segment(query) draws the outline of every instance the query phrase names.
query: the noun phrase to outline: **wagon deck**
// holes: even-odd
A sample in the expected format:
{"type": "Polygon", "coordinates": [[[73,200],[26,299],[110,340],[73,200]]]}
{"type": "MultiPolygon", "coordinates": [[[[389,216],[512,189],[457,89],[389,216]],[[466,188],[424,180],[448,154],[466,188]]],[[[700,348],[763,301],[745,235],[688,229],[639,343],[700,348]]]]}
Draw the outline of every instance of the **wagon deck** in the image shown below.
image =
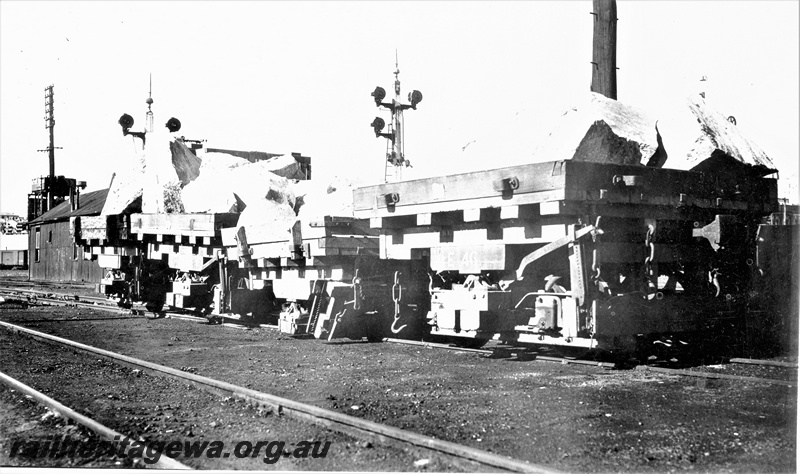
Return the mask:
{"type": "Polygon", "coordinates": [[[649,206],[681,210],[684,214],[700,209],[712,209],[728,212],[745,211],[772,212],[777,194],[776,179],[745,179],[740,175],[724,175],[638,166],[594,163],[568,160],[523,165],[492,170],[378,185],[357,189],[354,193],[355,217],[375,218],[421,214],[420,221],[431,220],[431,213],[463,212],[465,221],[481,220],[480,210],[539,204],[543,214],[581,213],[593,209],[624,216],[631,206],[649,206]]]}

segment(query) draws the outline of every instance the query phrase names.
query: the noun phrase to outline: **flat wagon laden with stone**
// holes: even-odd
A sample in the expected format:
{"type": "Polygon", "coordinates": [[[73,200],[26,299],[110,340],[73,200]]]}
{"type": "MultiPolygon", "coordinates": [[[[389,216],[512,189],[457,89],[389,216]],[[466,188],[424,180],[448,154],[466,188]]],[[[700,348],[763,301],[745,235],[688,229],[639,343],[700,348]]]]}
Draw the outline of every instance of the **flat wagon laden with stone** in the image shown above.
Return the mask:
{"type": "Polygon", "coordinates": [[[755,263],[756,235],[761,219],[776,207],[776,180],[742,173],[723,174],[577,161],[554,161],[473,173],[374,186],[355,190],[354,215],[369,219],[372,227],[379,230],[381,259],[419,262],[430,269],[429,295],[417,304],[428,308],[426,322],[432,334],[480,346],[491,338],[512,342],[632,351],[639,344],[678,337],[685,341],[700,334],[731,342],[741,328],[749,299],[747,290],[759,276],[755,263]]]}
{"type": "Polygon", "coordinates": [[[336,179],[311,181],[311,159],[296,153],[283,155],[211,149],[200,159],[177,138],[148,140],[148,152],[141,155],[142,170],[115,178],[101,216],[76,217],[72,225],[75,242],[107,271],[98,289],[125,304],[141,300],[153,311],[186,311],[213,319],[275,324],[287,335],[322,338],[392,338],[444,340],[475,348],[493,339],[513,344],[548,345],[627,353],[648,345],[740,344],[753,339],[753,327],[764,333],[776,263],[765,245],[774,245],[776,233],[760,227],[764,219],[778,211],[777,184],[770,160],[697,97],[688,102],[689,122],[698,125],[690,154],[676,153],[667,133],[663,138],[657,124],[625,105],[593,93],[588,105],[566,113],[563,125],[522,164],[476,172],[358,187],[336,179]]]}

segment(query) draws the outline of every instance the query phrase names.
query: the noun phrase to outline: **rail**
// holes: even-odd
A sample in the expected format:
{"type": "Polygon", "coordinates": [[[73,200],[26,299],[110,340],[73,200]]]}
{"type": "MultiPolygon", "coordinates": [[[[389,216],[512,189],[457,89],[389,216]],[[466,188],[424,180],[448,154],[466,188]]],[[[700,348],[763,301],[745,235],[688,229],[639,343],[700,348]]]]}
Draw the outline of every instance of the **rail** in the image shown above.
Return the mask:
{"type": "MultiPolygon", "coordinates": [[[[0,371],[0,383],[31,397],[34,400],[40,404],[48,407],[53,411],[85,427],[105,439],[112,441],[126,438],[126,436],[94,420],[79,413],[16,379],[15,379],[0,371]]],[[[169,457],[160,457],[152,466],[160,469],[181,470],[187,470],[191,468],[169,457]]],[[[142,457],[133,457],[133,459],[138,459],[143,460],[142,457]]],[[[152,450],[149,446],[147,450],[152,450]]]]}
{"type": "MultiPolygon", "coordinates": [[[[606,368],[614,368],[616,364],[609,362],[604,362],[544,356],[528,352],[520,348],[475,349],[455,346],[441,343],[385,338],[385,342],[475,353],[491,356],[506,352],[516,352],[518,356],[527,357],[537,360],[567,364],[594,366],[606,368]]],[[[668,374],[716,379],[726,379],[747,382],[784,385],[789,386],[797,386],[797,382],[784,380],[696,371],[640,365],[635,369],[668,374]]],[[[108,304],[97,304],[101,298],[80,296],[85,299],[98,300],[94,304],[77,300],[50,298],[36,296],[30,304],[37,303],[80,306],[120,314],[136,314],[140,310],[127,310],[108,304]]],[[[770,366],[793,368],[799,368],[797,363],[789,362],[740,358],[730,358],[729,363],[770,366]]],[[[7,294],[32,293],[36,295],[44,293],[64,297],[75,297],[73,295],[24,289],[14,289],[6,288],[0,290],[0,294],[7,294]]],[[[182,319],[197,322],[208,322],[207,318],[203,318],[179,313],[164,312],[166,318],[182,319]]],[[[273,325],[258,325],[262,327],[277,328],[273,325]]],[[[222,326],[231,326],[227,323],[222,326]]]]}
{"type": "MultiPolygon", "coordinates": [[[[613,368],[617,365],[612,363],[544,356],[529,353],[522,349],[509,348],[481,349],[466,348],[439,343],[413,341],[387,338],[383,341],[398,344],[409,345],[482,354],[490,356],[499,353],[512,353],[516,351],[518,358],[522,354],[528,354],[531,359],[565,364],[584,365],[608,368],[613,368]]],[[[678,369],[638,365],[634,370],[647,371],[674,375],[713,379],[726,379],[744,382],[783,385],[793,387],[798,385],[796,381],[755,377],[678,369]]],[[[798,367],[792,363],[769,361],[761,361],[750,359],[731,359],[731,362],[748,361],[743,363],[758,365],[772,365],[784,367],[798,367]]]]}
{"type": "Polygon", "coordinates": [[[654,372],[674,375],[712,379],[725,379],[743,382],[782,385],[792,387],[797,387],[797,381],[773,379],[736,375],[687,370],[647,366],[639,365],[635,370],[654,372]]]}
{"type": "Polygon", "coordinates": [[[616,364],[608,362],[563,358],[544,356],[528,352],[524,349],[520,348],[473,349],[440,343],[426,342],[389,338],[385,338],[384,341],[397,344],[418,346],[457,351],[477,353],[491,356],[504,352],[517,353],[518,357],[522,354],[536,360],[560,363],[566,365],[572,364],[577,365],[583,365],[607,368],[614,368],[616,364]]]}
{"type": "Polygon", "coordinates": [[[552,473],[557,471],[473,448],[365,420],[340,413],[227,383],[116,353],[5,322],[0,321],[0,327],[15,333],[27,335],[39,340],[59,344],[109,359],[113,362],[142,369],[154,374],[173,378],[190,383],[201,389],[215,393],[242,399],[249,403],[272,408],[277,412],[315,423],[346,434],[379,442],[397,442],[432,451],[461,460],[466,460],[482,465],[514,472],[539,473],[552,473]]]}

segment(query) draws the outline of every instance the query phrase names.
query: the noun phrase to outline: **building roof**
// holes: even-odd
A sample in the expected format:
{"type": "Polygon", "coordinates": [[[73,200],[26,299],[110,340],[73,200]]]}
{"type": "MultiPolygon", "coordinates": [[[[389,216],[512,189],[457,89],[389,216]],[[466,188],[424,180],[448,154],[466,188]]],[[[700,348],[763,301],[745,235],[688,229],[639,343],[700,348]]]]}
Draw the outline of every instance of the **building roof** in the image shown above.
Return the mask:
{"type": "Polygon", "coordinates": [[[79,208],[72,212],[69,200],[61,203],[49,211],[29,222],[29,225],[62,220],[75,216],[99,215],[103,208],[109,189],[102,190],[81,194],[79,198],[79,208]]]}

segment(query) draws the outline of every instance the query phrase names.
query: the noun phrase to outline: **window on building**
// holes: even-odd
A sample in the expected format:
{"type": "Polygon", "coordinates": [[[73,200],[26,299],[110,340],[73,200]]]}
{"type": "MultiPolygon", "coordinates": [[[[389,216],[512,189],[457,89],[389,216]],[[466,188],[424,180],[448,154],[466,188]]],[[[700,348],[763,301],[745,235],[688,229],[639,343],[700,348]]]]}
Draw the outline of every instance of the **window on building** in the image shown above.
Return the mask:
{"type": "Polygon", "coordinates": [[[52,243],[52,240],[53,234],[51,229],[48,233],[48,243],[52,243]]]}
{"type": "Polygon", "coordinates": [[[78,260],[79,256],[79,249],[78,245],[73,245],[73,258],[74,260],[78,260]]]}
{"type": "Polygon", "coordinates": [[[38,262],[40,261],[40,228],[37,227],[35,231],[35,261],[38,262]]]}

